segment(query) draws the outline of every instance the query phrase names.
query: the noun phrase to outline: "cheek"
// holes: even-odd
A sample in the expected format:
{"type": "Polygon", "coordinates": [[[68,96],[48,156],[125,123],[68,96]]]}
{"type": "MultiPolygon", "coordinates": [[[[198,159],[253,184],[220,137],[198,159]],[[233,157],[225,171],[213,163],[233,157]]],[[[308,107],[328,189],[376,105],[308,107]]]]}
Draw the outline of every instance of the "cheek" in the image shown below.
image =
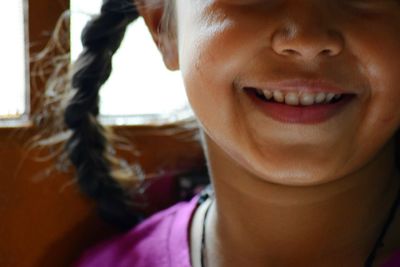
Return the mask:
{"type": "Polygon", "coordinates": [[[235,121],[235,113],[234,94],[231,86],[231,82],[223,76],[210,75],[210,72],[213,72],[211,64],[209,68],[208,67],[200,64],[194,66],[194,68],[187,69],[183,74],[185,87],[188,99],[193,110],[198,120],[208,135],[212,136],[225,131],[235,132],[234,128],[231,122],[235,121]]]}
{"type": "Polygon", "coordinates": [[[364,77],[367,82],[369,89],[361,97],[365,104],[363,112],[365,121],[364,127],[368,128],[361,132],[369,132],[373,128],[382,130],[376,135],[387,135],[398,129],[400,124],[400,18],[388,20],[383,18],[379,21],[375,21],[372,29],[368,29],[364,26],[355,24],[348,27],[347,38],[349,49],[353,52],[359,67],[359,71],[364,77]]]}
{"type": "Polygon", "coordinates": [[[375,123],[374,127],[383,127],[383,129],[393,127],[397,129],[399,127],[400,119],[400,41],[394,46],[391,44],[385,47],[377,47],[377,50],[369,49],[369,51],[365,65],[370,88],[369,99],[368,98],[369,103],[366,118],[369,119],[369,123],[375,123]],[[382,50],[386,50],[383,53],[382,50]]]}
{"type": "Polygon", "coordinates": [[[232,32],[230,23],[227,21],[220,24],[207,27],[207,25],[195,25],[193,29],[181,33],[180,60],[181,71],[189,101],[196,115],[205,128],[210,127],[218,128],[219,124],[227,126],[228,119],[235,115],[235,91],[233,87],[233,83],[236,76],[239,71],[237,62],[239,57],[235,49],[237,40],[232,32]]]}

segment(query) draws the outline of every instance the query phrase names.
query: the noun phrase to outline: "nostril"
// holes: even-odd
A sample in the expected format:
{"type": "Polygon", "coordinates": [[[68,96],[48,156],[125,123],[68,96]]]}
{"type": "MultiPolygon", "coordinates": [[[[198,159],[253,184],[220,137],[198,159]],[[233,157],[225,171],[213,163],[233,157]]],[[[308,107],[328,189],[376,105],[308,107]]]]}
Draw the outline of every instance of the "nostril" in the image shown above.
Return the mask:
{"type": "Polygon", "coordinates": [[[277,54],[288,57],[300,57],[306,59],[314,59],[319,56],[330,57],[336,56],[340,54],[344,47],[344,40],[341,34],[332,31],[328,29],[318,27],[309,29],[303,28],[293,27],[293,29],[286,30],[284,29],[279,29],[271,36],[271,47],[277,54]]]}
{"type": "Polygon", "coordinates": [[[295,55],[299,54],[296,50],[292,49],[284,49],[280,52],[284,55],[291,56],[291,55],[295,55]]]}
{"type": "Polygon", "coordinates": [[[323,55],[330,56],[334,54],[332,50],[328,49],[325,49],[321,51],[321,55],[323,55]]]}

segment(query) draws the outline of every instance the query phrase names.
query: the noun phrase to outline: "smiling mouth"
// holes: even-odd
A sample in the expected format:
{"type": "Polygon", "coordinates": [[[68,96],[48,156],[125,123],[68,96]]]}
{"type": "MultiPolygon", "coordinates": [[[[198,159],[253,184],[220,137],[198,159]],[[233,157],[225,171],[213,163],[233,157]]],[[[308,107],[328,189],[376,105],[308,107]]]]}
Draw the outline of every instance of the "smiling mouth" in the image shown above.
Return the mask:
{"type": "Polygon", "coordinates": [[[321,105],[334,104],[339,102],[346,98],[350,97],[354,94],[348,94],[329,92],[304,92],[292,91],[286,92],[278,90],[271,90],[261,89],[250,87],[244,87],[243,90],[255,96],[259,99],[265,102],[271,103],[282,104],[292,106],[305,107],[310,106],[321,105]]]}
{"type": "Polygon", "coordinates": [[[251,87],[244,87],[243,90],[250,98],[257,108],[265,115],[273,119],[284,123],[313,124],[324,122],[332,118],[343,111],[348,104],[357,96],[351,93],[317,92],[280,91],[264,90],[251,87]]]}

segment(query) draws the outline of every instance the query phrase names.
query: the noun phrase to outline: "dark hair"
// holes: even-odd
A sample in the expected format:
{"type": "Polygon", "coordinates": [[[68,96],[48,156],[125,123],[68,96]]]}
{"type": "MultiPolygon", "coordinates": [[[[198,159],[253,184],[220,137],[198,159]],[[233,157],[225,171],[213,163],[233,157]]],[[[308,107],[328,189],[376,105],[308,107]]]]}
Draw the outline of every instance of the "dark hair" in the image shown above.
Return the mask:
{"type": "Polygon", "coordinates": [[[99,90],[110,75],[112,70],[112,58],[122,42],[127,26],[140,16],[132,0],[103,0],[101,13],[90,21],[84,28],[81,38],[84,50],[79,57],[76,64],[77,68],[72,77],[72,87],[76,91],[65,110],[64,118],[66,125],[72,130],[72,134],[66,144],[66,150],[71,162],[75,165],[78,184],[83,192],[96,201],[98,210],[102,218],[111,223],[118,226],[122,229],[127,229],[139,222],[141,216],[133,211],[128,193],[122,187],[112,176],[112,161],[108,155],[111,149],[106,136],[105,130],[98,121],[97,117],[99,113],[99,90]]]}

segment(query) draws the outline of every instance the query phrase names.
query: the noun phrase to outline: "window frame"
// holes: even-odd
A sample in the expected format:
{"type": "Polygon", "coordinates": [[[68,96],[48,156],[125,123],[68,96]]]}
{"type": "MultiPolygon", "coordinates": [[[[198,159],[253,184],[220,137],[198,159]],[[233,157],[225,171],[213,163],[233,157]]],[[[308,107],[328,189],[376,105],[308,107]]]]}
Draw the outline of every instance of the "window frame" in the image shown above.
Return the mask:
{"type": "MultiPolygon", "coordinates": [[[[139,160],[141,164],[151,172],[156,172],[156,166],[172,166],[172,168],[184,164],[186,168],[200,168],[204,167],[205,161],[202,147],[198,137],[198,130],[194,127],[189,127],[179,122],[165,122],[161,121],[151,124],[126,124],[120,125],[115,122],[115,118],[109,119],[99,119],[117,135],[127,139],[142,152],[143,160],[139,160]],[[165,152],[161,152],[160,147],[169,150],[165,152]],[[168,158],[166,162],[162,158],[162,154],[168,158]],[[154,153],[159,153],[158,157],[147,156],[154,155],[154,153]],[[142,143],[136,146],[137,139],[142,143]],[[153,137],[159,141],[152,142],[153,137]]],[[[51,37],[51,34],[60,17],[65,11],[69,9],[69,0],[25,0],[27,5],[24,10],[27,10],[25,21],[29,24],[25,27],[27,30],[27,50],[30,56],[39,53],[46,45],[51,37]]],[[[29,73],[27,82],[29,86],[27,96],[28,105],[26,117],[19,121],[8,125],[0,122],[0,140],[13,139],[17,140],[22,145],[28,143],[34,137],[41,132],[41,129],[34,124],[31,118],[32,114],[37,114],[41,109],[41,102],[34,98],[39,95],[43,95],[45,88],[45,82],[40,80],[35,80],[32,76],[33,62],[28,62],[27,69],[29,73]]],[[[194,118],[190,125],[196,124],[194,118]]]]}
{"type": "MultiPolygon", "coordinates": [[[[50,39],[55,26],[61,15],[70,8],[70,0],[59,0],[55,1],[47,0],[23,0],[24,7],[25,51],[27,60],[31,58],[30,55],[34,55],[42,51],[50,39]],[[41,12],[40,20],[35,19],[41,12]]],[[[18,129],[34,130],[35,126],[32,120],[32,114],[36,114],[40,113],[41,107],[41,103],[34,98],[43,94],[45,90],[45,82],[35,78],[32,72],[34,63],[29,60],[25,65],[26,80],[25,84],[26,96],[26,106],[25,113],[18,118],[14,119],[0,119],[0,132],[11,131],[18,129]]],[[[180,120],[190,120],[190,114],[192,114],[190,110],[184,110],[182,114],[172,114],[175,118],[151,114],[139,115],[117,116],[109,115],[99,116],[99,120],[104,124],[111,127],[120,129],[123,128],[138,128],[142,129],[147,127],[152,130],[155,127],[164,127],[162,126],[173,127],[179,125],[180,120]]]]}
{"type": "MultiPolygon", "coordinates": [[[[7,127],[0,125],[0,171],[4,179],[0,179],[0,214],[4,219],[0,224],[0,232],[4,241],[0,246],[0,261],[7,266],[70,266],[81,253],[91,245],[110,236],[116,232],[98,218],[93,202],[80,193],[73,177],[73,172],[54,172],[57,159],[48,156],[45,150],[45,157],[40,157],[42,149],[28,146],[32,140],[42,129],[29,121],[29,123],[7,127]],[[40,173],[41,181],[35,180],[40,173]],[[47,229],[39,232],[35,229],[47,229]]],[[[133,145],[134,151],[120,151],[119,155],[129,163],[139,164],[146,174],[157,174],[161,170],[175,170],[174,175],[185,170],[189,171],[205,167],[203,152],[200,143],[191,137],[198,131],[183,128],[175,123],[168,125],[124,125],[111,127],[117,136],[121,136],[133,145]],[[141,154],[134,154],[137,150],[141,154]]],[[[69,0],[27,0],[28,4],[28,29],[29,51],[31,55],[40,52],[46,45],[59,18],[69,7],[69,0]]],[[[30,93],[28,100],[30,104],[30,114],[35,114],[41,107],[34,97],[44,93],[44,82],[39,80],[35,83],[29,74],[30,93]]],[[[32,62],[28,69],[32,71],[32,62]]]]}
{"type": "MultiPolygon", "coordinates": [[[[26,124],[7,127],[0,125],[0,174],[5,179],[0,179],[0,214],[4,219],[0,224],[0,231],[3,241],[0,245],[0,260],[3,266],[70,266],[79,255],[92,244],[110,237],[115,231],[98,218],[93,202],[84,197],[79,191],[73,179],[73,172],[54,172],[55,159],[47,154],[37,160],[36,156],[40,156],[41,149],[33,148],[26,145],[42,130],[31,122],[26,124]],[[41,181],[35,180],[40,173],[41,181]]],[[[113,131],[133,145],[134,150],[121,151],[119,155],[131,163],[138,163],[146,174],[159,173],[160,169],[178,170],[173,175],[182,170],[192,170],[198,167],[205,167],[203,151],[199,142],[190,137],[198,131],[183,128],[175,123],[168,125],[133,125],[111,126],[113,131]],[[134,154],[137,150],[141,154],[134,154]]],[[[51,33],[59,18],[69,7],[68,0],[26,0],[28,2],[29,40],[29,53],[34,54],[40,52],[48,42],[51,33]]],[[[40,106],[35,101],[35,95],[43,93],[44,83],[39,80],[34,83],[31,78],[29,82],[31,92],[28,99],[30,106],[30,114],[40,111],[40,106]]],[[[32,71],[32,62],[28,69],[32,71]]]]}
{"type": "Polygon", "coordinates": [[[43,94],[45,85],[43,81],[36,81],[32,74],[33,64],[30,59],[32,55],[39,53],[45,46],[49,40],[50,34],[53,30],[54,26],[63,12],[69,8],[69,0],[59,0],[55,1],[47,0],[23,0],[24,24],[25,54],[26,61],[25,66],[25,81],[26,104],[25,113],[18,118],[12,119],[0,119],[0,131],[1,135],[11,136],[17,131],[24,137],[28,138],[32,136],[32,132],[38,132],[32,121],[31,116],[40,110],[40,104],[36,103],[35,96],[43,94]],[[23,129],[23,132],[18,131],[23,129]],[[38,17],[41,19],[34,19],[38,17]]]}
{"type": "Polygon", "coordinates": [[[22,4],[23,18],[23,38],[24,42],[23,46],[23,50],[25,54],[25,66],[24,70],[25,80],[24,84],[25,96],[24,103],[25,101],[25,109],[24,113],[18,116],[13,117],[9,118],[0,118],[0,128],[10,129],[19,128],[23,128],[31,126],[29,118],[31,101],[30,100],[30,67],[27,61],[27,57],[30,53],[29,52],[29,23],[28,25],[29,17],[29,0],[21,0],[22,4]]]}

